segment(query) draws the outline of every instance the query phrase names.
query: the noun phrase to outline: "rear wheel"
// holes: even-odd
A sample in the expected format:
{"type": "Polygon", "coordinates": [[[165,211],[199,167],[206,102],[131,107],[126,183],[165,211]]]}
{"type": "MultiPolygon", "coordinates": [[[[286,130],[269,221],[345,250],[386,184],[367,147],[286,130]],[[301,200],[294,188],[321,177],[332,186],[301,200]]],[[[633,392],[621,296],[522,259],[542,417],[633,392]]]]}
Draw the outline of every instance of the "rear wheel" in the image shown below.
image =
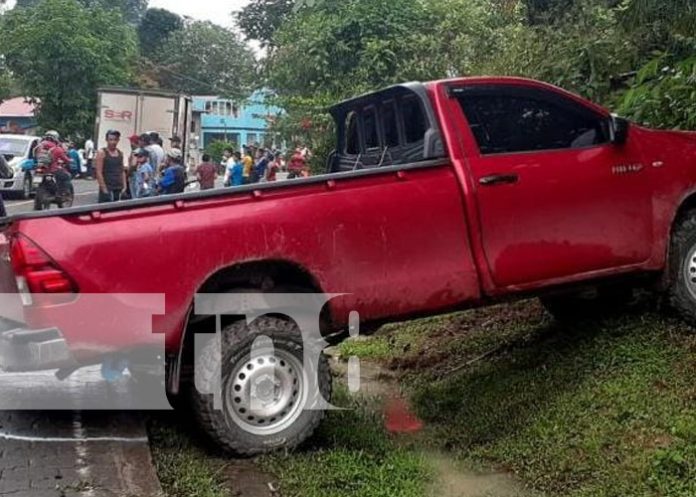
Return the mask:
{"type": "Polygon", "coordinates": [[[696,325],[696,211],[690,211],[678,222],[673,232],[671,241],[669,261],[669,300],[672,307],[691,325],[696,325]]]}
{"type": "Polygon", "coordinates": [[[200,394],[194,387],[194,402],[196,413],[202,426],[215,442],[225,449],[239,455],[250,456],[271,452],[275,450],[295,448],[312,435],[324,416],[323,410],[308,410],[323,398],[329,401],[331,390],[331,377],[326,356],[321,354],[317,371],[312,364],[304,364],[303,343],[299,327],[291,320],[273,317],[261,317],[248,326],[244,320],[233,323],[223,330],[221,341],[212,340],[207,344],[195,365],[196,384],[203,391],[213,392],[217,390],[221,392],[221,409],[215,409],[213,394],[200,394]],[[259,347],[256,340],[263,335],[269,339],[259,347]]]}
{"type": "Polygon", "coordinates": [[[59,209],[72,207],[74,203],[74,186],[71,184],[68,192],[63,194],[57,201],[57,204],[59,209]]]}

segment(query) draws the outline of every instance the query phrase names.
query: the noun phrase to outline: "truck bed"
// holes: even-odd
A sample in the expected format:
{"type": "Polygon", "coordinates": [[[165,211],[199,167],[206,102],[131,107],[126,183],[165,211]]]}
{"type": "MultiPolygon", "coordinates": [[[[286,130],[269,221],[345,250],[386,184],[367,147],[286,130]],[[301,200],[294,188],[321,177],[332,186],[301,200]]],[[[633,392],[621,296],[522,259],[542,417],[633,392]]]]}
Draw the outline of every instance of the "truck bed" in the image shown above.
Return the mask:
{"type": "MultiPolygon", "coordinates": [[[[363,322],[450,309],[480,297],[477,272],[473,263],[460,183],[449,159],[331,174],[279,183],[270,183],[12,216],[5,221],[10,233],[19,232],[47,253],[75,282],[81,295],[110,294],[166,295],[165,314],[153,318],[154,331],[165,334],[169,348],[176,349],[195,295],[213,276],[229,268],[252,264],[273,264],[287,272],[305,273],[313,283],[312,292],[347,294],[331,303],[332,322],[338,327],[347,322],[350,311],[359,311],[363,322]]],[[[88,342],[90,336],[67,336],[69,341],[88,342]]],[[[114,337],[124,333],[116,327],[107,336],[114,337]]],[[[46,326],[45,322],[33,321],[32,327],[46,326]]]]}

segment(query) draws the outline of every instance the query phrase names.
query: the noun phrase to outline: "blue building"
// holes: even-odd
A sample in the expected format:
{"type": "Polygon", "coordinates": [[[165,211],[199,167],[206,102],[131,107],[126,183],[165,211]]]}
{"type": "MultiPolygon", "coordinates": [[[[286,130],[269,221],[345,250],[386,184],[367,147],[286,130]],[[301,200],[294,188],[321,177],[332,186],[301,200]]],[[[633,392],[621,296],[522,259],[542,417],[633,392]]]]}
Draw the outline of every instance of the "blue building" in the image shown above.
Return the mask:
{"type": "Polygon", "coordinates": [[[193,96],[194,125],[192,130],[198,150],[202,150],[215,141],[227,141],[233,143],[238,147],[245,145],[279,146],[277,138],[268,132],[269,124],[282,112],[279,108],[268,106],[264,103],[266,92],[257,90],[246,102],[241,103],[213,96],[193,96]]]}

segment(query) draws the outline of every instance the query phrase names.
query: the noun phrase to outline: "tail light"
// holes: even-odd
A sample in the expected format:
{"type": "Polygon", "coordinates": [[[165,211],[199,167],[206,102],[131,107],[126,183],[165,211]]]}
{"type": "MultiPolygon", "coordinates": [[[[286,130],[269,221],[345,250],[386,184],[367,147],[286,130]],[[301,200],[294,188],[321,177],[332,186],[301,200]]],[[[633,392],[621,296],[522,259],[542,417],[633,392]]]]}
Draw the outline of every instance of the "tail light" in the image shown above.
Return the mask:
{"type": "Polygon", "coordinates": [[[10,244],[10,257],[13,270],[17,280],[17,286],[24,305],[30,305],[34,303],[33,295],[52,294],[56,297],[47,301],[42,298],[42,302],[53,304],[64,303],[72,299],[71,295],[77,293],[77,287],[69,276],[53,262],[49,256],[28,238],[19,234],[12,237],[10,244]]]}

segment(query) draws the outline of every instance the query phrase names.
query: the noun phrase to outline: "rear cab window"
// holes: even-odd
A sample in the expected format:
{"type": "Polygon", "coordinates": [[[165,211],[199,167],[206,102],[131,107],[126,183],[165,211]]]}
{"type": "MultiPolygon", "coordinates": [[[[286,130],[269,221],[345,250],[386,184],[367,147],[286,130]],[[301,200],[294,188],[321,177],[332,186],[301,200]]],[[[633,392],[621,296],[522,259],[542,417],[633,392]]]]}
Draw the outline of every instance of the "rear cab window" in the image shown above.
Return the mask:
{"type": "Polygon", "coordinates": [[[432,150],[438,150],[443,158],[442,143],[438,142],[439,147],[432,147],[431,141],[440,139],[439,130],[436,124],[429,119],[425,106],[430,105],[427,98],[403,87],[394,87],[341,104],[331,110],[338,127],[338,149],[329,166],[329,172],[343,172],[414,163],[431,159],[432,150]]]}

